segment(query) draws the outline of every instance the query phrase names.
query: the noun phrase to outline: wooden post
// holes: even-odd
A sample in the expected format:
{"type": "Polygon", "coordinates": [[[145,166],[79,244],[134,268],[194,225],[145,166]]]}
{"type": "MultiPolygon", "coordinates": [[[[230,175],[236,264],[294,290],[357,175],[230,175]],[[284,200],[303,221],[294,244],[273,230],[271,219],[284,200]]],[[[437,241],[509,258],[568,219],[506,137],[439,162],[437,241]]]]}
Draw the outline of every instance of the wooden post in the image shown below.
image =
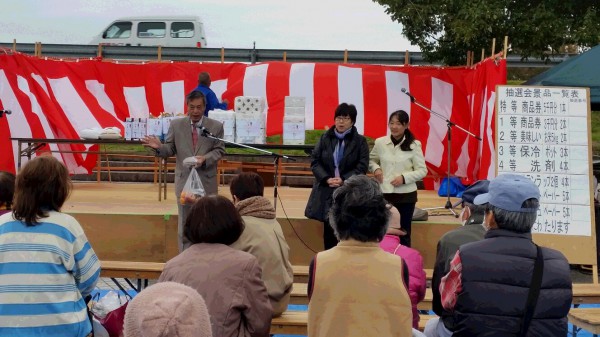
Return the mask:
{"type": "Polygon", "coordinates": [[[485,58],[485,48],[482,48],[481,59],[482,62],[485,58]]]}
{"type": "Polygon", "coordinates": [[[224,63],[225,57],[225,52],[223,46],[221,49],[221,63],[224,63]]]}
{"type": "Polygon", "coordinates": [[[504,46],[503,57],[505,60],[507,56],[508,42],[508,36],[505,36],[504,39],[504,46]]]}
{"type": "Polygon", "coordinates": [[[407,49],[405,52],[405,56],[404,65],[408,65],[410,64],[409,60],[410,62],[410,57],[409,52],[407,49]]]}
{"type": "Polygon", "coordinates": [[[345,64],[347,63],[348,55],[348,51],[349,50],[345,49],[344,54],[344,58],[343,63],[345,64]]]}
{"type": "Polygon", "coordinates": [[[469,67],[470,65],[470,51],[467,51],[466,62],[466,66],[469,67]]]}
{"type": "Polygon", "coordinates": [[[13,39],[13,43],[12,50],[14,52],[16,52],[16,39],[13,39]]]}
{"type": "Polygon", "coordinates": [[[38,53],[38,44],[37,40],[34,44],[34,56],[37,57],[38,53]]]}
{"type": "Polygon", "coordinates": [[[494,57],[495,53],[495,50],[496,38],[493,38],[492,44],[491,57],[494,57]]]}
{"type": "Polygon", "coordinates": [[[162,60],[162,47],[160,44],[158,47],[158,62],[161,62],[162,60]]]}
{"type": "Polygon", "coordinates": [[[42,57],[42,43],[40,42],[38,42],[38,56],[41,57],[42,57]]]}
{"type": "Polygon", "coordinates": [[[97,56],[98,58],[102,58],[102,54],[103,46],[102,44],[98,44],[97,56]]]}
{"type": "Polygon", "coordinates": [[[283,53],[283,62],[287,62],[287,53],[285,50],[283,53]]]}

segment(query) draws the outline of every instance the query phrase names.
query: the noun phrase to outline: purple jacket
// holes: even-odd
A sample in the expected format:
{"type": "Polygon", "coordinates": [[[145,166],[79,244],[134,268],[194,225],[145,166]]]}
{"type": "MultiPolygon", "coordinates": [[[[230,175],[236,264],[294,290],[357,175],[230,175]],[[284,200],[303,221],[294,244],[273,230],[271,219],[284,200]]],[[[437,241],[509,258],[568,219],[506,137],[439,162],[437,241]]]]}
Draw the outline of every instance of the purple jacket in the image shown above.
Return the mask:
{"type": "Polygon", "coordinates": [[[409,271],[409,286],[408,292],[411,300],[413,315],[413,328],[418,329],[419,317],[417,308],[417,304],[424,299],[426,288],[426,275],[423,266],[423,259],[421,255],[417,250],[401,245],[399,236],[387,234],[380,243],[380,247],[387,252],[400,256],[406,263],[409,271]]]}

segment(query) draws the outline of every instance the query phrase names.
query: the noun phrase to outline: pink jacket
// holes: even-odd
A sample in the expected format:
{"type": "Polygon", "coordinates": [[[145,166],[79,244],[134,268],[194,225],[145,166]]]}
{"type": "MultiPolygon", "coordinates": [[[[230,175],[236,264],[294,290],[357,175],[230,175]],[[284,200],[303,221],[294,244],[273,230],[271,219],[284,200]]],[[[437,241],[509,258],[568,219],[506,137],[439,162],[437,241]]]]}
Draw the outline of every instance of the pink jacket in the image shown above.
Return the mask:
{"type": "Polygon", "coordinates": [[[418,329],[419,317],[417,308],[417,304],[424,299],[426,288],[426,275],[423,266],[423,259],[421,255],[417,250],[401,245],[399,237],[395,235],[386,234],[384,238],[380,243],[380,247],[387,252],[400,256],[405,262],[409,271],[409,286],[408,292],[411,300],[413,315],[413,328],[418,329]]]}

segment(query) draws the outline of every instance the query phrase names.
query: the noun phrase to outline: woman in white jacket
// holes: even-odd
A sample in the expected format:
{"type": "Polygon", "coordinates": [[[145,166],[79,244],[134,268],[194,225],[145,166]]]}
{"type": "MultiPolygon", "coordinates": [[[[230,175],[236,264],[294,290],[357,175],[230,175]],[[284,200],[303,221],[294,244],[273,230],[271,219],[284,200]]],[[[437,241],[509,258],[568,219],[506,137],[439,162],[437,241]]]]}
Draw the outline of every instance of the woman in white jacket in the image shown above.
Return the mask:
{"type": "Polygon", "coordinates": [[[422,179],[427,174],[427,170],[420,141],[416,140],[409,128],[409,116],[404,110],[399,110],[392,113],[389,118],[390,135],[376,139],[375,144],[370,153],[369,171],[374,173],[375,178],[379,181],[382,191],[386,200],[398,209],[401,215],[401,228],[406,229],[407,235],[401,237],[401,244],[410,247],[411,229],[412,218],[417,200],[417,189],[416,182],[422,179]]]}

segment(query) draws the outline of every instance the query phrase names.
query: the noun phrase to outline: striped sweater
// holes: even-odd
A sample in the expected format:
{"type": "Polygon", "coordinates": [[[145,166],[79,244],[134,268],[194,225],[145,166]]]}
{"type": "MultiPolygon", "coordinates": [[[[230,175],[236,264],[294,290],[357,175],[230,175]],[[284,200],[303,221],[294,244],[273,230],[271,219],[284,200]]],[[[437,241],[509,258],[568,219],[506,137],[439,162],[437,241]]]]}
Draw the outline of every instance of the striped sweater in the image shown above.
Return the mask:
{"type": "Polygon", "coordinates": [[[11,212],[0,216],[0,336],[49,336],[74,337],[85,336],[91,332],[91,325],[88,318],[84,297],[90,294],[99,278],[100,272],[100,264],[79,223],[72,217],[66,214],[52,211],[47,218],[41,219],[38,225],[28,227],[23,223],[14,219],[11,212]]]}

